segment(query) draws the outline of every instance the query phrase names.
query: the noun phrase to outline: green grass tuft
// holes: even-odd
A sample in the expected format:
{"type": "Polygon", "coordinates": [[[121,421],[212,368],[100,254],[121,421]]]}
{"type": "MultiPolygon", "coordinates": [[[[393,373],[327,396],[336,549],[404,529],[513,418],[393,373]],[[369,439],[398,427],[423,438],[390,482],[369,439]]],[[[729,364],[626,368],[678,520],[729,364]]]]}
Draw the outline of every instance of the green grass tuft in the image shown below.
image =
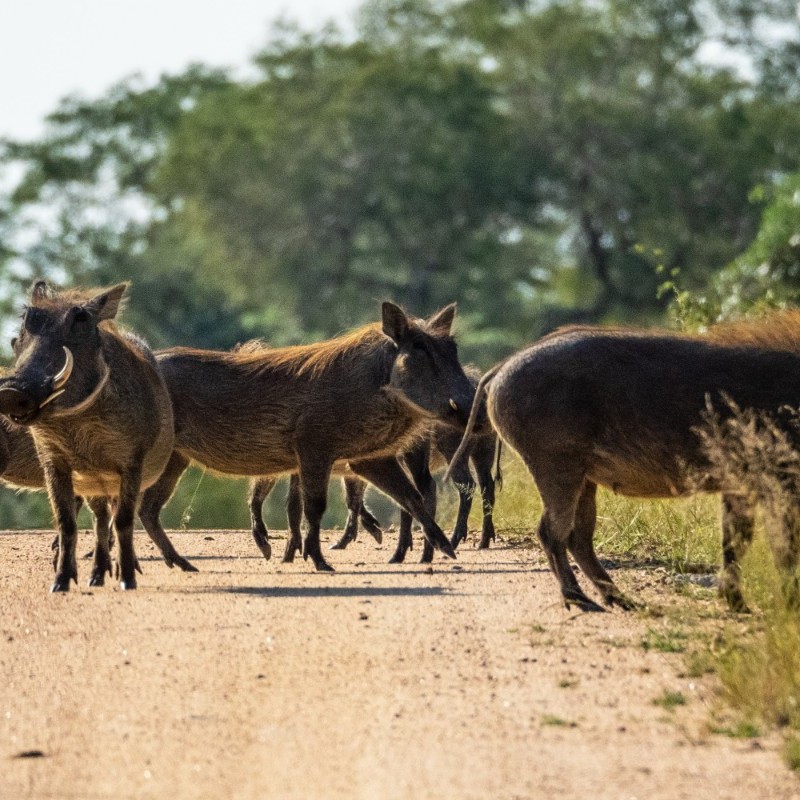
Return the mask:
{"type": "Polygon", "coordinates": [[[663,694],[659,697],[653,700],[653,704],[660,706],[667,710],[673,710],[677,707],[686,705],[687,701],[682,692],[676,691],[664,690],[663,694]]]}
{"type": "Polygon", "coordinates": [[[681,653],[685,651],[687,636],[682,630],[675,630],[657,631],[649,629],[641,641],[642,646],[645,651],[655,651],[669,653],[681,653]]]}

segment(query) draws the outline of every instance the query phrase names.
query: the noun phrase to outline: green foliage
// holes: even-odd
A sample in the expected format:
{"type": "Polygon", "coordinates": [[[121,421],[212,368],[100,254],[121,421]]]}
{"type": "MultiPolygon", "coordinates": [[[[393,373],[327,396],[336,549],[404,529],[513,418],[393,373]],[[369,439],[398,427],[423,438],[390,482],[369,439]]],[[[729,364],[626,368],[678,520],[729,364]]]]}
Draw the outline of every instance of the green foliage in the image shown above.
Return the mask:
{"type": "Polygon", "coordinates": [[[712,276],[704,289],[696,292],[680,291],[675,285],[668,287],[675,292],[674,313],[684,327],[696,327],[709,324],[715,321],[745,315],[759,315],[771,309],[797,304],[800,300],[800,172],[785,176],[775,187],[757,186],[752,193],[753,202],[768,201],[763,213],[757,235],[748,249],[722,270],[712,276]]]}
{"type": "Polygon", "coordinates": [[[687,701],[685,695],[679,691],[664,690],[663,694],[659,697],[653,700],[653,705],[658,705],[667,710],[671,711],[680,706],[686,705],[687,701]]]}
{"type": "Polygon", "coordinates": [[[645,651],[649,651],[653,650],[658,652],[673,653],[685,652],[686,646],[686,633],[681,630],[673,629],[658,631],[649,628],[642,640],[642,647],[645,651]]]}

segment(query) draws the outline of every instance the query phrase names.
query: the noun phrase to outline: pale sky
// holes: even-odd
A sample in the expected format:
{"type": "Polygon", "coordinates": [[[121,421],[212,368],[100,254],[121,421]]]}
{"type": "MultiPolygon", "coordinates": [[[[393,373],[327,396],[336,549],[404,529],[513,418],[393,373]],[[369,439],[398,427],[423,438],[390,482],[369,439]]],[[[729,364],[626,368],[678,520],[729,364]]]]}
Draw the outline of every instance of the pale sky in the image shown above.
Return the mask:
{"type": "Polygon", "coordinates": [[[316,29],[332,18],[344,29],[351,28],[359,0],[174,0],[0,0],[0,137],[30,138],[41,134],[43,117],[66,95],[76,93],[91,98],[100,96],[107,88],[132,73],[142,73],[149,83],[163,72],[178,72],[191,62],[201,62],[214,66],[244,67],[266,41],[272,22],[282,16],[298,21],[304,29],[316,29]]]}

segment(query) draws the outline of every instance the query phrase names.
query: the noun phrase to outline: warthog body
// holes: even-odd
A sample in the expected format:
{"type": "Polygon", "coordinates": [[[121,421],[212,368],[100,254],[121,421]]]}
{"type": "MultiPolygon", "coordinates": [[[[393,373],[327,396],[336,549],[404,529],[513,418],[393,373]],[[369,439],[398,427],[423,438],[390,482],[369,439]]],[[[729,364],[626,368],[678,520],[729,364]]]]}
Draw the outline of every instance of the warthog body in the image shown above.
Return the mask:
{"type": "Polygon", "coordinates": [[[452,557],[453,549],[423,505],[422,499],[409,481],[395,456],[425,434],[433,419],[446,420],[463,428],[474,391],[459,363],[450,330],[456,307],[450,305],[427,320],[412,320],[392,303],[383,303],[383,325],[371,325],[344,336],[319,344],[285,348],[245,348],[230,353],[177,348],[160,352],[158,359],[173,401],[176,423],[176,450],[161,481],[145,494],[139,515],[146,527],[159,526],[158,514],[190,460],[222,474],[264,476],[298,473],[308,529],[303,554],[312,558],[317,569],[330,569],[320,550],[319,525],[325,509],[328,480],[333,470],[348,464],[352,471],[379,487],[420,520],[433,545],[452,557]]]}
{"type": "MultiPolygon", "coordinates": [[[[571,602],[586,610],[601,610],[581,590],[566,557],[568,550],[608,603],[630,607],[598,560],[592,544],[596,518],[595,494],[598,483],[620,494],[638,497],[672,497],[696,491],[723,491],[723,567],[720,590],[732,609],[745,609],[739,585],[739,561],[753,534],[753,498],[736,486],[723,486],[713,476],[701,436],[709,408],[722,417],[730,413],[731,401],[741,409],[778,418],[786,407],[800,405],[800,313],[784,313],[762,322],[717,325],[704,335],[588,327],[569,328],[555,332],[491,370],[480,383],[475,403],[486,390],[489,416],[499,435],[521,455],[540,491],[544,510],[537,531],[568,606],[571,602]]],[[[789,571],[797,564],[797,536],[787,532],[790,543],[783,565],[789,571]]]]}
{"type": "Polygon", "coordinates": [[[37,490],[43,489],[45,484],[44,473],[39,460],[32,434],[29,428],[13,424],[8,418],[0,416],[0,480],[14,488],[37,490]]]}
{"type": "MultiPolygon", "coordinates": [[[[59,547],[53,591],[68,591],[71,579],[77,582],[75,496],[116,498],[113,522],[119,549],[119,570],[122,589],[134,589],[136,561],[133,545],[133,520],[138,493],[159,478],[173,449],[173,419],[169,396],[151,352],[139,338],[119,333],[112,324],[126,289],[125,283],[105,290],[55,292],[42,281],[34,284],[18,337],[14,341],[15,360],[12,373],[0,381],[0,412],[31,431],[58,527],[59,547]]],[[[90,585],[101,585],[111,568],[108,538],[98,537],[90,585]]]]}

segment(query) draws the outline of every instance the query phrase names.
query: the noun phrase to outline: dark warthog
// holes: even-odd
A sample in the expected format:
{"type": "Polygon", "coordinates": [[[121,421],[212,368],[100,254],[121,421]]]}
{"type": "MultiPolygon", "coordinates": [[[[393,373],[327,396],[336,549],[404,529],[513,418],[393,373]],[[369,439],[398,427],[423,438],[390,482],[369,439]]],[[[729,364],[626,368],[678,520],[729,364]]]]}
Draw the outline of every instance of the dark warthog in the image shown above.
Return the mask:
{"type": "MultiPolygon", "coordinates": [[[[696,491],[722,491],[724,564],[721,576],[721,591],[732,610],[746,609],[739,585],[739,561],[753,534],[753,498],[738,486],[722,485],[711,473],[701,434],[707,422],[707,408],[723,419],[733,407],[785,419],[785,408],[800,405],[800,312],[786,312],[759,322],[716,325],[704,335],[588,327],[567,328],[553,333],[494,368],[479,383],[474,409],[485,390],[488,394],[488,413],[497,432],[521,455],[540,491],[544,509],[537,531],[568,607],[572,602],[584,610],[602,610],[580,588],[567,560],[567,549],[600,592],[605,603],[630,607],[596,557],[592,541],[596,520],[595,494],[598,483],[622,495],[642,497],[672,497],[696,491]]],[[[781,565],[790,572],[796,566],[798,536],[786,536],[791,543],[781,565]]]]}
{"type": "MultiPolygon", "coordinates": [[[[476,483],[470,470],[470,461],[475,470],[481,491],[483,510],[482,534],[479,544],[480,549],[486,549],[495,538],[493,515],[495,499],[495,478],[492,473],[497,441],[494,432],[490,430],[484,433],[474,434],[470,437],[467,447],[449,471],[449,476],[455,485],[459,495],[459,505],[451,543],[454,549],[466,538],[468,522],[476,483]]],[[[436,484],[431,473],[444,468],[457,452],[461,438],[461,432],[436,426],[429,439],[404,456],[406,464],[423,496],[427,498],[430,509],[436,509],[436,484]]],[[[402,563],[408,551],[413,547],[410,516],[401,510],[400,532],[396,550],[390,563],[402,563]]],[[[423,563],[429,559],[427,542],[423,548],[423,563]]],[[[500,476],[498,457],[498,481],[500,476]]]]}
{"type": "MultiPolygon", "coordinates": [[[[0,381],[0,411],[18,424],[30,426],[59,532],[59,549],[53,591],[68,591],[71,579],[77,581],[75,495],[115,498],[113,521],[118,543],[121,588],[134,589],[136,560],[133,544],[133,519],[139,491],[154,482],[162,472],[173,449],[173,421],[169,396],[152,354],[140,339],[117,332],[113,323],[127,286],[123,284],[104,290],[51,290],[43,280],[34,283],[19,333],[13,344],[15,358],[13,372],[0,381]]],[[[108,538],[97,537],[90,585],[101,585],[111,568],[108,538]]]]}
{"type": "MultiPolygon", "coordinates": [[[[459,507],[451,543],[454,549],[467,535],[468,520],[476,483],[468,466],[471,460],[476,472],[483,500],[483,528],[479,547],[485,549],[494,538],[493,511],[495,497],[495,479],[492,474],[497,438],[493,431],[472,435],[469,447],[450,472],[459,495],[459,507]]],[[[408,451],[400,457],[425,501],[429,513],[435,517],[436,507],[436,486],[431,470],[444,469],[460,445],[462,432],[450,425],[437,424],[408,451]]],[[[330,549],[343,549],[357,537],[359,520],[379,544],[382,540],[382,532],[378,522],[364,504],[366,483],[355,476],[343,477],[348,515],[343,535],[330,549]]],[[[258,478],[251,481],[248,500],[253,538],[264,556],[269,560],[271,552],[267,530],[262,517],[262,506],[277,481],[273,478],[258,478]]],[[[286,550],[292,558],[301,540],[300,528],[302,505],[297,476],[293,474],[287,497],[287,512],[290,537],[286,550]]],[[[400,533],[396,550],[389,563],[402,563],[409,549],[413,548],[411,531],[412,517],[401,508],[400,533]]],[[[427,539],[423,548],[422,563],[429,563],[434,555],[427,539]]],[[[479,376],[468,366],[467,374],[474,386],[479,376]]],[[[485,412],[481,411],[481,425],[485,424],[485,412]]],[[[499,449],[497,474],[500,481],[499,449]]]]}
{"type": "Polygon", "coordinates": [[[174,404],[176,447],[163,478],[144,495],[139,517],[148,528],[160,526],[158,515],[190,460],[218,472],[236,475],[267,476],[298,472],[308,530],[304,544],[304,557],[311,557],[317,569],[331,570],[320,551],[320,522],[325,509],[327,487],[331,471],[347,462],[353,471],[388,494],[422,523],[426,537],[448,556],[455,556],[449,542],[424,507],[423,501],[395,457],[425,433],[433,420],[447,421],[462,429],[475,393],[458,360],[456,346],[450,334],[456,306],[447,306],[427,320],[413,320],[393,303],[383,303],[383,325],[369,325],[344,336],[316,344],[284,348],[255,348],[224,352],[177,348],[160,352],[158,359],[174,404]]]}

